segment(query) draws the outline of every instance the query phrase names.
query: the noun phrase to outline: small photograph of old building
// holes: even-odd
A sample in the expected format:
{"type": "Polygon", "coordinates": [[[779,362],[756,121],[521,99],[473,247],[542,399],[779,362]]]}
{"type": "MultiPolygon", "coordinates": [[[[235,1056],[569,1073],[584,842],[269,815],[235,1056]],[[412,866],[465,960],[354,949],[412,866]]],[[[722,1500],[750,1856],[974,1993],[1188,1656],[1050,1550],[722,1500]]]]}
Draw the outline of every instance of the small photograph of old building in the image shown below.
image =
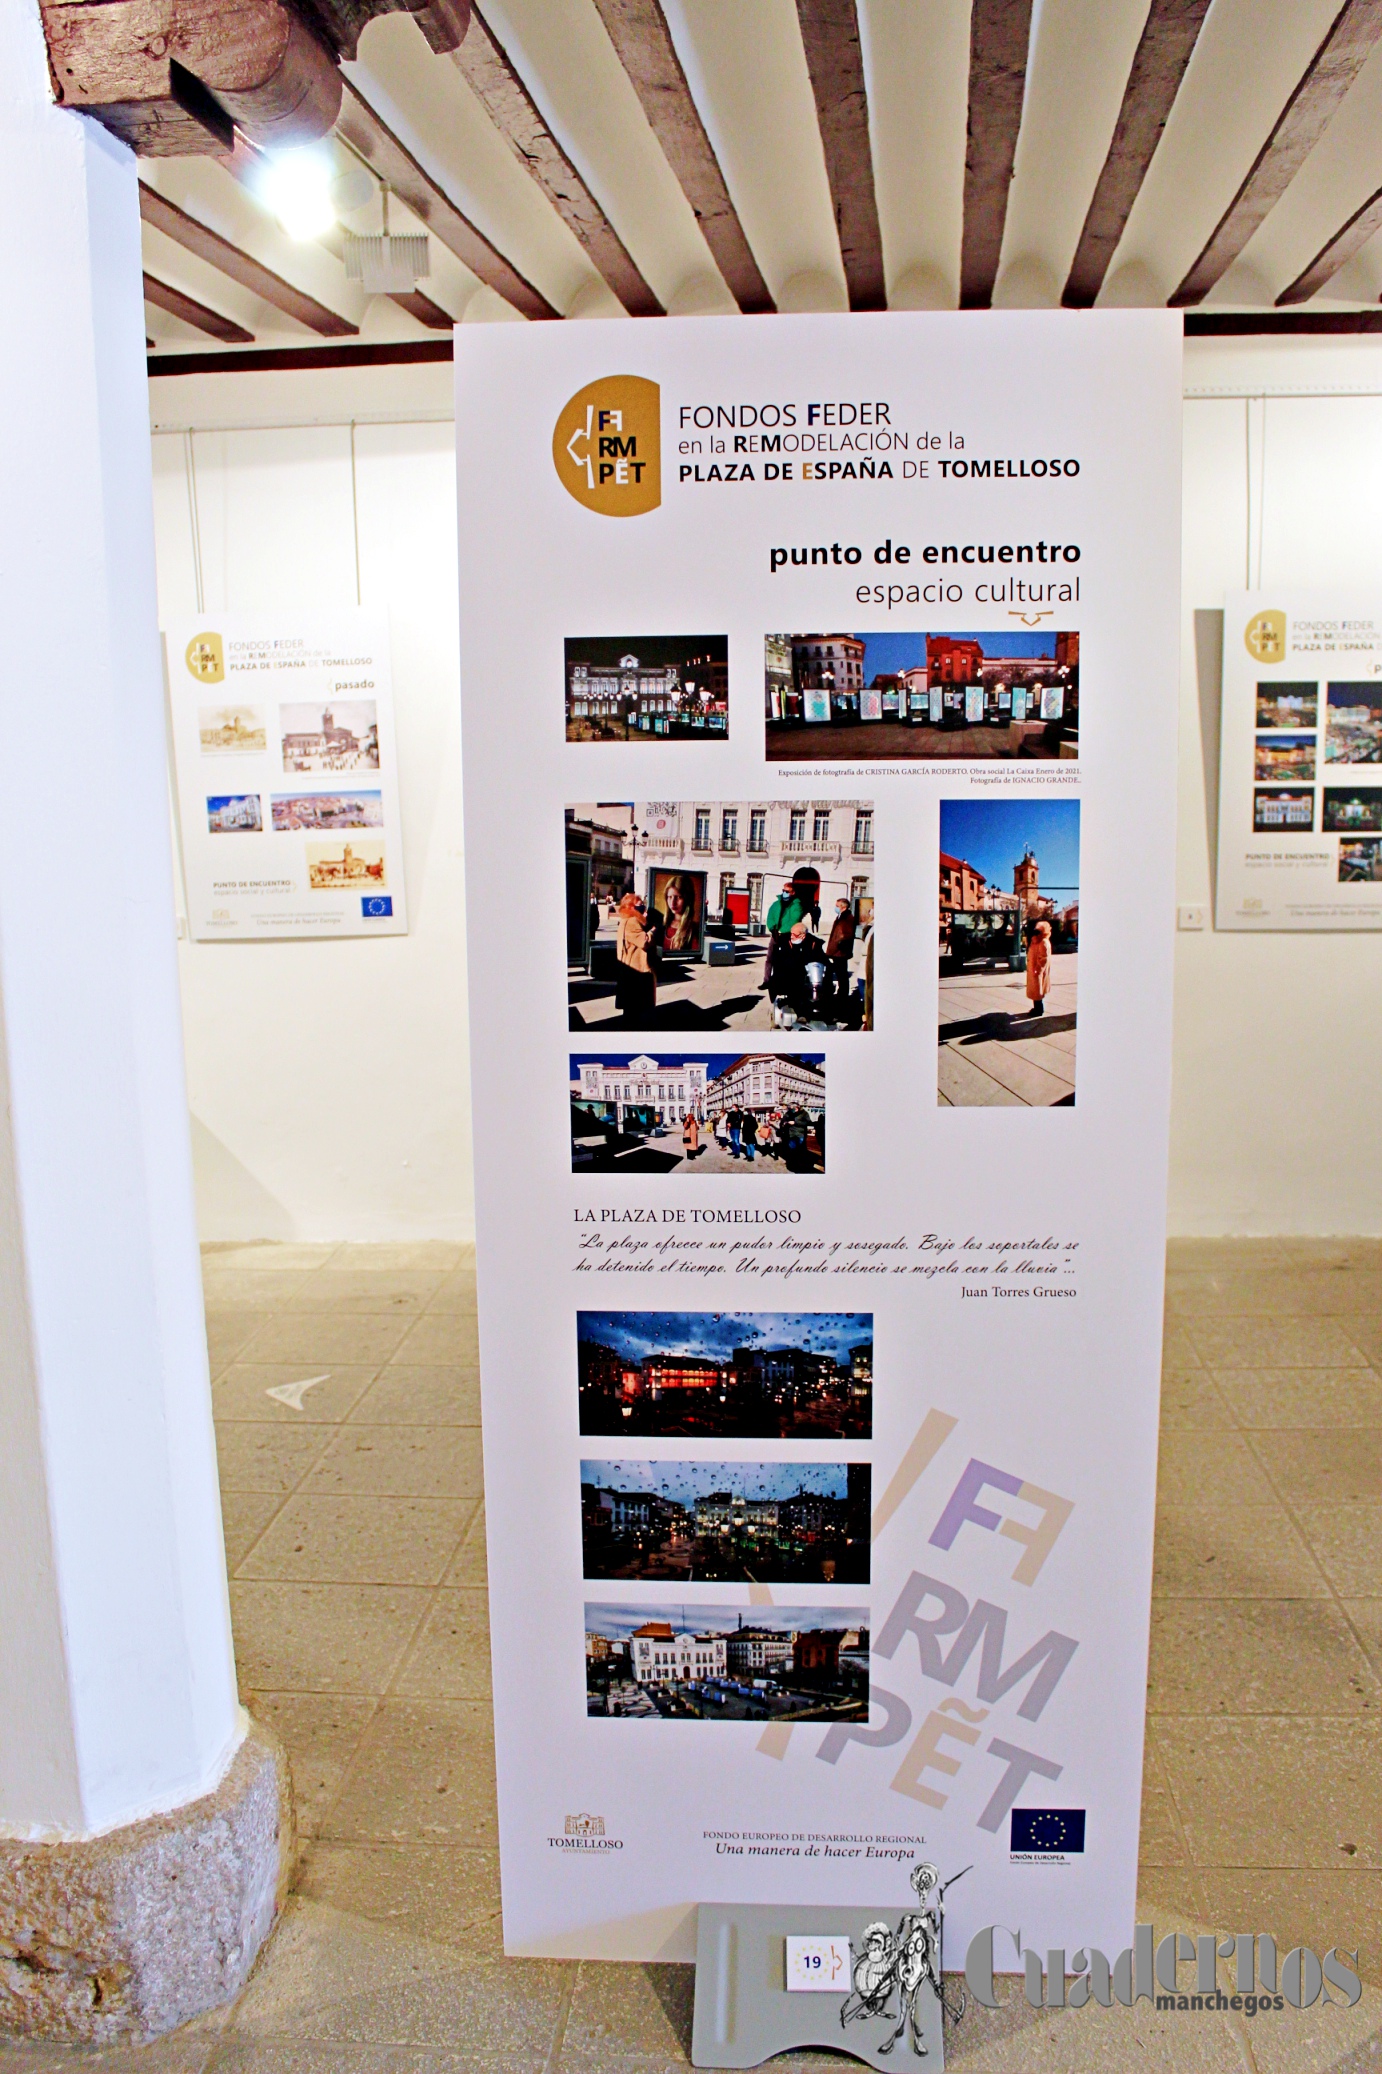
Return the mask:
{"type": "Polygon", "coordinates": [[[337,771],[359,768],[378,769],[380,762],[376,702],[349,700],[328,704],[309,702],[284,704],[278,709],[284,772],[337,771]]]}
{"type": "Polygon", "coordinates": [[[642,740],[726,740],[728,735],[728,641],[725,635],[568,638],[565,642],[566,737],[571,742],[599,742],[642,740]]]}
{"type": "Polygon", "coordinates": [[[382,793],[378,790],[359,790],[348,792],[319,792],[290,795],[274,795],[271,801],[272,827],[278,832],[343,828],[381,827],[383,823],[382,793]]]}
{"type": "Polygon", "coordinates": [[[860,1721],[868,1717],[869,1610],[853,1604],[833,1607],[690,1605],[669,1602],[649,1605],[586,1604],[585,1612],[587,1714],[590,1718],[860,1721]]]}
{"type": "Polygon", "coordinates": [[[305,844],[310,886],[313,890],[326,891],[351,890],[358,886],[363,892],[386,886],[385,846],[382,841],[358,840],[329,844],[305,844]]]}
{"type": "Polygon", "coordinates": [[[1315,734],[1273,733],[1258,733],[1255,739],[1255,779],[1259,782],[1312,782],[1316,775],[1316,738],[1315,734]]]}
{"type": "Polygon", "coordinates": [[[198,708],[198,725],[201,750],[204,755],[244,753],[265,753],[267,745],[266,715],[263,708],[239,703],[198,708]]]}

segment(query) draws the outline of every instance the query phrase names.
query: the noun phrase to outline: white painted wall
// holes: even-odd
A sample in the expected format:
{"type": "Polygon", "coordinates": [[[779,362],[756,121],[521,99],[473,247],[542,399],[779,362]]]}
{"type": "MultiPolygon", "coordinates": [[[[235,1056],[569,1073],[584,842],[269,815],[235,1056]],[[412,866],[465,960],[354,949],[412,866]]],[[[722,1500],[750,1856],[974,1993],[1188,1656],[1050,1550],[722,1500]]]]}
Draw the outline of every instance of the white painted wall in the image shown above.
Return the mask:
{"type": "MultiPolygon", "coordinates": [[[[205,609],[355,602],[358,509],[360,597],[391,609],[405,845],[413,929],[407,938],[314,944],[182,945],[182,981],[200,1208],[204,1237],[468,1238],[474,1232],[469,1151],[450,368],[175,378],[152,384],[162,612],[198,607],[188,460],[194,471],[205,609]]],[[[1326,1233],[1382,1230],[1382,1107],[1372,1098],[1377,1018],[1382,1006],[1382,937],[1219,935],[1179,936],[1169,1225],[1174,1233],[1326,1233]]],[[[1187,348],[1179,900],[1210,901],[1222,591],[1256,581],[1377,588],[1382,545],[1382,345],[1344,340],[1196,342],[1187,348]]],[[[1136,860],[1129,859],[1129,926],[1136,927],[1136,860]]],[[[521,811],[521,741],[515,752],[515,811],[521,811]]]]}

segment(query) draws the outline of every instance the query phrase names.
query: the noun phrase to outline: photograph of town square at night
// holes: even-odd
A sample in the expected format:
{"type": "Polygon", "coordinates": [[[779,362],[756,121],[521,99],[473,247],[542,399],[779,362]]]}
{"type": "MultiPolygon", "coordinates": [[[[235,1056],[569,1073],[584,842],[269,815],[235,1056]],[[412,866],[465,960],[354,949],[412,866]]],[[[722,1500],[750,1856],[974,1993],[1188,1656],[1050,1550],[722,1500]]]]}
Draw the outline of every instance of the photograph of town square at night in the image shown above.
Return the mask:
{"type": "Polygon", "coordinates": [[[587,1604],[585,1614],[587,1716],[594,1718],[748,1721],[867,1721],[869,1708],[869,1611],[861,1606],[802,1607],[774,1605],[747,1609],[719,1604],[669,1602],[643,1605],[587,1604]]]}
{"type": "Polygon", "coordinates": [[[864,1463],[582,1461],[580,1466],[584,1576],[593,1579],[643,1579],[648,1581],[843,1584],[866,1583],[870,1577],[870,1466],[864,1463]]]}
{"type": "Polygon", "coordinates": [[[871,1313],[582,1312],[577,1317],[580,1430],[585,1435],[770,1439],[870,1438],[872,1429],[873,1318],[871,1313]]]}

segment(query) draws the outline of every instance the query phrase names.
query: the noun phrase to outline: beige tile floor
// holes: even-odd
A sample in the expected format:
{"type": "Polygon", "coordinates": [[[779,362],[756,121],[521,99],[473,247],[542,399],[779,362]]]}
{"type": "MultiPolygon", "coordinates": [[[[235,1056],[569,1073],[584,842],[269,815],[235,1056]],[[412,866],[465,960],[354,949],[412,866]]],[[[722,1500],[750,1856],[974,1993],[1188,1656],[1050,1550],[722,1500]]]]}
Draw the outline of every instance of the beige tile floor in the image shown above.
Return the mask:
{"type": "MultiPolygon", "coordinates": [[[[208,1250],[205,1277],[237,1651],[245,1699],[283,1735],[292,1759],[303,1844],[292,1902],[236,2007],[154,2046],[101,2053],[0,2044],[0,2067],[35,2074],[87,2064],[174,2074],[454,2074],[468,2069],[659,2074],[688,2064],[691,1969],[504,1960],[502,1956],[493,1797],[473,1269],[459,1246],[275,1246],[208,1250]],[[316,1375],[299,1412],[265,1392],[316,1375]]],[[[1142,1855],[1143,1917],[1166,1927],[1269,1928],[1287,1945],[1359,1945],[1369,1987],[1357,2008],[1245,2017],[1092,2010],[1039,2014],[1012,1996],[995,2015],[974,2011],[948,2039],[948,2055],[977,2074],[1200,2069],[1250,2074],[1361,2074],[1382,2060],[1382,1242],[1204,1242],[1171,1246],[1142,1855]]],[[[774,2065],[843,2065],[819,2054],[774,2065]]]]}

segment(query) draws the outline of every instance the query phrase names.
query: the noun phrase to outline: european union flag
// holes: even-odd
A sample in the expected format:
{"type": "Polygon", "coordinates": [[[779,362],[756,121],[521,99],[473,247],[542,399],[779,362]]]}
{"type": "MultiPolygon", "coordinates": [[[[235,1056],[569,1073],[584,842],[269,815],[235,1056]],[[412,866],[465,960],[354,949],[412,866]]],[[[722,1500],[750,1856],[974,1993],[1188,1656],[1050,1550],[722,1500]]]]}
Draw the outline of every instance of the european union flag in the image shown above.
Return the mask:
{"type": "Polygon", "coordinates": [[[1014,1809],[1011,1815],[1010,1852],[1061,1854],[1083,1853],[1085,1846],[1086,1811],[1082,1809],[1014,1809]]]}
{"type": "Polygon", "coordinates": [[[392,900],[390,895],[363,895],[361,903],[363,918],[392,918],[392,900]]]}

